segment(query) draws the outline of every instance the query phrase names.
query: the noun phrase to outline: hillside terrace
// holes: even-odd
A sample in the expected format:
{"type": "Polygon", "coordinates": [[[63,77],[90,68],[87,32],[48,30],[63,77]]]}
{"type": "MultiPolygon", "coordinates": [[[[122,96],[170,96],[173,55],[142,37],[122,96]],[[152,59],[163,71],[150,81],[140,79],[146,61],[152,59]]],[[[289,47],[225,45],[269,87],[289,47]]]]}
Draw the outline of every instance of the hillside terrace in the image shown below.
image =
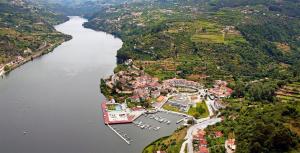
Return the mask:
{"type": "Polygon", "coordinates": [[[168,87],[189,87],[198,88],[202,88],[204,87],[197,82],[191,81],[184,79],[178,79],[174,78],[172,79],[171,79],[163,81],[163,86],[168,87]]]}

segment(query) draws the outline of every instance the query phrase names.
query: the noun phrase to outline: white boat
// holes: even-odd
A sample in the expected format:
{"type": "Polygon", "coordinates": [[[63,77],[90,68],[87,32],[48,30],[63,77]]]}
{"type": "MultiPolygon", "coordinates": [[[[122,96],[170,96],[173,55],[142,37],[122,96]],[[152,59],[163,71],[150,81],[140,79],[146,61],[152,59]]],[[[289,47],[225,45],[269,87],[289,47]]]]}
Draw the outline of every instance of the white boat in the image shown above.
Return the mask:
{"type": "Polygon", "coordinates": [[[156,131],[160,129],[160,128],[161,127],[157,127],[153,129],[156,131]]]}

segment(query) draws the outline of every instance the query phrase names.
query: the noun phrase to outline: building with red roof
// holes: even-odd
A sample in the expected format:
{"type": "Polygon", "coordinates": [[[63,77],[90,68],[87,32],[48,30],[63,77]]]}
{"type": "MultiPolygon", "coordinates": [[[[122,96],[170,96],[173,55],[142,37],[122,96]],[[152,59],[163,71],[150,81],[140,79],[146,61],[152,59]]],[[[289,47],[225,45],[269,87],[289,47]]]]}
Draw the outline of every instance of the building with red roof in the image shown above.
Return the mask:
{"type": "Polygon", "coordinates": [[[203,146],[200,146],[199,149],[199,153],[209,153],[208,148],[203,146]]]}
{"type": "Polygon", "coordinates": [[[223,136],[223,133],[220,131],[216,131],[215,133],[215,137],[218,138],[223,136]]]}
{"type": "Polygon", "coordinates": [[[200,146],[204,146],[207,147],[207,141],[204,139],[199,141],[201,142],[200,143],[199,142],[200,146]]]}

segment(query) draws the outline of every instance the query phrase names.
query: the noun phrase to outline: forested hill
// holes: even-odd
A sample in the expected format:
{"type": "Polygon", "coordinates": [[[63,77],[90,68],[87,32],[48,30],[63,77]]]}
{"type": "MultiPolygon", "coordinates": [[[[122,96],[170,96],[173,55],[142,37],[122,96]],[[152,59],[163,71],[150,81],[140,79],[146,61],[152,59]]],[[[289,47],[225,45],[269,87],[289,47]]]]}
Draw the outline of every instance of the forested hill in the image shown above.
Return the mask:
{"type": "Polygon", "coordinates": [[[239,7],[248,6],[263,5],[267,7],[270,11],[274,11],[285,14],[286,15],[296,17],[300,17],[300,8],[299,10],[300,5],[300,1],[298,0],[215,0],[209,2],[211,6],[212,6],[216,9],[218,9],[226,7],[239,7]]]}
{"type": "Polygon", "coordinates": [[[105,8],[108,6],[121,4],[127,2],[126,0],[27,0],[46,9],[55,12],[63,14],[68,16],[72,16],[76,15],[81,16],[91,16],[92,14],[105,8]]]}
{"type": "MultiPolygon", "coordinates": [[[[258,4],[247,5],[243,3],[230,6],[222,1],[188,1],[166,0],[161,0],[139,3],[133,3],[129,5],[121,5],[105,9],[98,12],[93,15],[85,26],[98,30],[106,31],[114,34],[122,38],[125,43],[122,48],[118,53],[118,59],[121,61],[131,58],[138,60],[164,60],[172,57],[176,54],[178,66],[179,75],[184,78],[194,75],[210,76],[209,79],[222,79],[235,77],[247,80],[253,80],[268,77],[275,77],[278,79],[292,78],[299,74],[300,40],[300,20],[296,17],[291,16],[281,13],[281,11],[270,10],[269,4],[273,4],[273,0],[265,4],[258,3],[258,4]],[[195,65],[201,65],[202,69],[196,69],[195,65]]],[[[297,2],[292,2],[287,5],[299,8],[297,2]]],[[[161,77],[166,78],[173,76],[173,71],[169,77],[168,74],[160,74],[161,77]]],[[[154,69],[152,66],[148,69],[154,69]]]]}
{"type": "Polygon", "coordinates": [[[56,31],[53,26],[69,19],[67,17],[35,6],[25,1],[21,0],[1,0],[0,3],[0,64],[5,64],[13,60],[18,56],[26,57],[32,55],[37,51],[43,50],[43,48],[47,48],[52,45],[54,45],[58,42],[64,40],[66,36],[56,31]]]}

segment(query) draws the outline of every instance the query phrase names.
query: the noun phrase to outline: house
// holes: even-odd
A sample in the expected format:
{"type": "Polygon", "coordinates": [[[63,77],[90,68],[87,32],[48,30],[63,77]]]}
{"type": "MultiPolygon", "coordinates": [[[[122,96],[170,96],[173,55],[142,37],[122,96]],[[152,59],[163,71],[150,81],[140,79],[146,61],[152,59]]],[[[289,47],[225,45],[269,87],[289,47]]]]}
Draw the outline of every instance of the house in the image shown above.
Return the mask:
{"type": "Polygon", "coordinates": [[[215,134],[215,138],[218,138],[223,136],[223,133],[220,131],[216,131],[215,134]]]}
{"type": "Polygon", "coordinates": [[[217,97],[222,98],[228,97],[232,94],[233,90],[227,87],[227,83],[226,81],[216,80],[213,88],[212,88],[208,91],[217,97]]]}
{"type": "Polygon", "coordinates": [[[205,136],[206,134],[206,132],[202,129],[198,131],[198,135],[201,135],[205,136]]]}
{"type": "Polygon", "coordinates": [[[133,64],[133,60],[131,59],[129,59],[125,61],[124,64],[127,65],[132,65],[133,64]]]}
{"type": "Polygon", "coordinates": [[[151,91],[151,96],[152,98],[156,98],[160,96],[160,91],[158,90],[153,90],[155,91],[151,91]]]}
{"type": "Polygon", "coordinates": [[[132,102],[140,102],[140,97],[136,95],[132,96],[129,98],[132,102]]]}
{"type": "Polygon", "coordinates": [[[160,96],[157,98],[157,102],[161,102],[166,98],[164,96],[160,96]]]}
{"type": "Polygon", "coordinates": [[[147,88],[138,88],[134,90],[133,93],[135,95],[141,97],[139,98],[147,99],[149,96],[149,92],[147,88]]]}
{"type": "Polygon", "coordinates": [[[110,102],[113,104],[115,104],[115,102],[116,104],[115,99],[112,98],[110,102]]]}
{"type": "Polygon", "coordinates": [[[202,146],[207,147],[207,141],[204,139],[199,141],[201,142],[199,143],[201,147],[202,146]]]}
{"type": "Polygon", "coordinates": [[[25,60],[24,59],[22,56],[17,56],[16,58],[16,62],[19,63],[25,60]]]}
{"type": "Polygon", "coordinates": [[[235,139],[229,139],[225,141],[225,145],[226,151],[228,153],[234,153],[236,149],[235,139]]]}
{"type": "Polygon", "coordinates": [[[199,153],[209,153],[208,148],[203,146],[200,146],[199,149],[199,153]]]}

